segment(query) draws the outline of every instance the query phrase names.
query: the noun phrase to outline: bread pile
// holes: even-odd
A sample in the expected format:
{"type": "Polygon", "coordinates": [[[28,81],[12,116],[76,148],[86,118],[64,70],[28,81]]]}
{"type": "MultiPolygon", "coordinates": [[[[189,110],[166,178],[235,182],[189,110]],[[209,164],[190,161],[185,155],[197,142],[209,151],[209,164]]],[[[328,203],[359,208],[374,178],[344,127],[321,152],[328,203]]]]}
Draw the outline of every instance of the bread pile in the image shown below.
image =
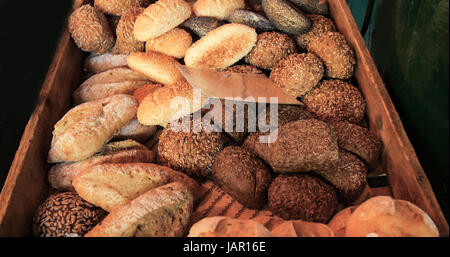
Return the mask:
{"type": "Polygon", "coordinates": [[[411,203],[385,198],[373,198],[357,207],[367,189],[367,175],[377,164],[383,147],[381,141],[365,124],[366,103],[359,89],[350,82],[356,61],[352,48],[328,16],[328,4],[322,0],[202,0],[186,2],[182,0],[143,1],[139,0],[95,0],[93,5],[86,4],[74,11],[69,18],[69,29],[74,42],[81,50],[91,53],[84,62],[86,78],[73,93],[74,105],[54,127],[53,136],[47,160],[53,165],[48,174],[48,182],[58,192],[41,205],[34,218],[34,233],[38,236],[187,236],[252,236],[406,236],[437,235],[436,230],[428,216],[411,203]],[[233,115],[226,114],[218,120],[223,123],[230,116],[243,115],[250,122],[250,113],[256,111],[262,120],[270,121],[269,112],[277,111],[276,141],[270,143],[259,140],[274,136],[260,129],[252,132],[246,123],[243,133],[235,128],[242,126],[234,121],[232,131],[220,132],[205,130],[210,124],[198,123],[196,117],[222,114],[193,101],[193,89],[177,69],[178,64],[227,72],[264,74],[288,94],[299,99],[303,106],[266,106],[261,110],[233,108],[233,115]],[[200,193],[200,182],[212,181],[236,201],[250,209],[263,209],[272,213],[270,226],[247,220],[239,220],[228,217],[208,217],[192,225],[191,214],[205,195],[200,193]],[[52,212],[59,206],[72,218],[62,219],[60,212],[52,212]],[[71,210],[66,206],[80,206],[79,211],[71,210]],[[90,217],[82,216],[84,208],[90,217]]]}

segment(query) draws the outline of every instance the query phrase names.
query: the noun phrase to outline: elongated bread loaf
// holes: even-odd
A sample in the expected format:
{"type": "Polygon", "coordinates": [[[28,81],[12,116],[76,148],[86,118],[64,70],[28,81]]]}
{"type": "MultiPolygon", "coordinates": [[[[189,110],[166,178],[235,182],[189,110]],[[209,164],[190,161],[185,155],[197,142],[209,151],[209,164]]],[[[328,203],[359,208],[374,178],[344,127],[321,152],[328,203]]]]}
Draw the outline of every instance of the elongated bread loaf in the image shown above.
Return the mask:
{"type": "Polygon", "coordinates": [[[160,0],[145,9],[144,13],[139,16],[136,20],[133,31],[135,38],[141,41],[145,41],[159,36],[173,29],[188,19],[191,15],[191,8],[189,4],[182,0],[160,0]]]}
{"type": "Polygon", "coordinates": [[[126,203],[149,190],[172,182],[182,182],[190,188],[194,196],[199,189],[199,184],[188,176],[183,173],[173,170],[167,167],[151,163],[133,163],[119,164],[103,164],[94,166],[86,169],[73,179],[73,184],[76,192],[85,200],[109,212],[126,203]]]}
{"type": "Polygon", "coordinates": [[[193,197],[189,188],[182,183],[175,182],[150,190],[136,198],[127,204],[120,207],[109,214],[104,220],[84,236],[89,237],[150,237],[154,236],[175,237],[179,237],[185,235],[193,207],[193,197]]]}
{"type": "Polygon", "coordinates": [[[182,75],[179,71],[176,66],[178,63],[174,58],[162,53],[154,52],[136,52],[131,54],[130,54],[127,60],[129,66],[133,69],[146,75],[150,80],[166,85],[170,85],[174,84],[178,81],[184,79],[182,75]]]}
{"type": "Polygon", "coordinates": [[[75,191],[71,181],[84,170],[93,166],[106,163],[123,163],[146,162],[153,162],[155,158],[155,154],[144,146],[132,140],[126,140],[124,141],[110,143],[105,146],[105,150],[85,160],[77,162],[54,165],[50,170],[48,174],[48,180],[51,186],[57,189],[62,190],[75,191]]]}
{"type": "Polygon", "coordinates": [[[103,83],[111,83],[127,81],[138,81],[149,80],[144,74],[131,69],[127,67],[119,67],[102,72],[94,75],[88,79],[83,82],[79,87],[85,86],[89,86],[94,84],[103,83]]]}
{"type": "Polygon", "coordinates": [[[223,20],[227,19],[231,12],[237,9],[245,9],[245,0],[199,0],[193,5],[193,10],[196,16],[203,17],[213,17],[218,19],[223,20]]]}
{"type": "Polygon", "coordinates": [[[184,60],[186,65],[190,67],[217,69],[224,69],[232,65],[248,54],[256,44],[257,38],[257,34],[254,29],[243,24],[231,23],[222,26],[210,32],[205,36],[193,44],[187,51],[184,60]]]}
{"type": "Polygon", "coordinates": [[[107,53],[106,54],[100,55],[92,55],[87,58],[86,59],[84,63],[84,69],[89,72],[98,73],[115,68],[119,67],[123,67],[127,66],[127,59],[128,55],[124,55],[107,53]]]}
{"type": "Polygon", "coordinates": [[[146,51],[154,51],[163,53],[178,59],[183,58],[187,50],[193,43],[192,37],[189,33],[182,29],[176,28],[156,38],[149,39],[146,43],[146,51]]]}
{"type": "Polygon", "coordinates": [[[82,160],[88,158],[97,152],[112,138],[119,132],[122,127],[135,117],[138,105],[137,101],[133,96],[125,95],[115,95],[104,99],[89,102],[79,105],[68,111],[60,121],[58,121],[54,128],[51,146],[48,156],[48,162],[53,163],[75,161],[82,160]]]}
{"type": "Polygon", "coordinates": [[[157,127],[155,126],[149,126],[143,125],[135,118],[122,128],[120,132],[115,138],[116,139],[130,139],[135,140],[139,142],[145,142],[152,136],[153,136],[157,129],[157,127]]]}

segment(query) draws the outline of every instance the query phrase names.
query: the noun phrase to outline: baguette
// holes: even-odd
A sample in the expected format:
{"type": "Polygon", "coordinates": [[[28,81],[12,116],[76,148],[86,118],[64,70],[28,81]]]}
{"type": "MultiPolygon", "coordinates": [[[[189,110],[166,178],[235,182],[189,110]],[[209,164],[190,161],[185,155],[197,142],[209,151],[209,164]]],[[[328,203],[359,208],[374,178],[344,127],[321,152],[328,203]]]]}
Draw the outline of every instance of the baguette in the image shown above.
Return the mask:
{"type": "Polygon", "coordinates": [[[193,197],[189,188],[181,183],[175,182],[150,190],[136,198],[127,204],[118,208],[109,214],[104,220],[85,235],[85,237],[130,237],[134,236],[139,237],[179,237],[184,235],[193,209],[193,197]]]}
{"type": "Polygon", "coordinates": [[[245,9],[245,0],[199,0],[193,5],[193,10],[196,16],[203,17],[213,17],[219,20],[223,20],[227,19],[232,11],[239,9],[245,9]]]}
{"type": "Polygon", "coordinates": [[[61,120],[57,122],[54,128],[51,146],[48,156],[48,162],[53,163],[75,161],[79,161],[88,158],[97,152],[112,138],[119,132],[122,127],[135,117],[138,105],[137,101],[134,97],[126,95],[116,95],[104,99],[88,102],[77,106],[67,112],[61,120]]]}
{"type": "Polygon", "coordinates": [[[182,0],[160,0],[145,9],[144,13],[139,16],[136,20],[133,31],[135,38],[141,41],[145,41],[160,36],[181,24],[191,16],[191,8],[189,4],[182,0]]]}
{"type": "Polygon", "coordinates": [[[84,170],[93,166],[106,163],[123,163],[146,162],[153,162],[155,158],[155,154],[144,146],[132,140],[127,140],[125,141],[110,143],[106,145],[104,150],[85,160],[72,163],[66,163],[55,165],[51,168],[48,174],[48,181],[53,188],[60,190],[71,191],[75,191],[71,181],[84,170]]]}
{"type": "Polygon", "coordinates": [[[173,57],[177,59],[180,59],[184,57],[187,50],[192,44],[192,37],[189,33],[182,29],[176,28],[156,38],[150,39],[146,42],[146,52],[153,51],[160,52],[173,57]]]}
{"type": "Polygon", "coordinates": [[[130,9],[134,7],[143,7],[146,1],[144,0],[95,0],[94,5],[97,9],[104,13],[117,16],[120,16],[125,12],[130,9]]]}
{"type": "Polygon", "coordinates": [[[100,73],[105,71],[108,70],[120,67],[124,67],[127,66],[127,59],[128,55],[105,53],[106,54],[98,55],[92,55],[87,58],[86,59],[84,63],[84,68],[87,72],[100,73]]]}
{"type": "Polygon", "coordinates": [[[187,51],[184,60],[186,65],[190,67],[217,69],[225,69],[237,62],[248,54],[256,44],[257,38],[257,34],[253,28],[241,24],[231,23],[222,26],[210,32],[205,36],[193,44],[187,51]]]}
{"type": "Polygon", "coordinates": [[[171,85],[184,78],[177,68],[176,66],[178,63],[174,58],[162,53],[154,52],[148,52],[144,53],[140,52],[136,52],[131,54],[130,54],[127,60],[129,67],[137,71],[146,75],[150,80],[166,85],[171,85]]]}

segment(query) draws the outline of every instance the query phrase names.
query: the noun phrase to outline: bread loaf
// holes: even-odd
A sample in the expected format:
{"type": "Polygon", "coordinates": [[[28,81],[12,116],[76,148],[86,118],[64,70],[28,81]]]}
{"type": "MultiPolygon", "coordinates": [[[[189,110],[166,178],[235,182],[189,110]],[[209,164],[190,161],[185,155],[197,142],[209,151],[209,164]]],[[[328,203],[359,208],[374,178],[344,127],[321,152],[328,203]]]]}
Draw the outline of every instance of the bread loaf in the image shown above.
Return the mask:
{"type": "Polygon", "coordinates": [[[245,9],[245,0],[199,0],[193,5],[193,10],[196,16],[203,17],[213,17],[218,19],[223,20],[227,19],[230,14],[233,10],[240,9],[245,9]]]}
{"type": "Polygon", "coordinates": [[[124,67],[127,66],[127,59],[128,55],[113,54],[109,53],[104,53],[106,54],[98,55],[92,55],[85,59],[84,64],[84,69],[88,72],[99,73],[108,70],[120,67],[124,67]]]}
{"type": "Polygon", "coordinates": [[[50,170],[48,174],[48,180],[51,186],[56,189],[62,190],[75,191],[71,181],[84,170],[93,166],[106,163],[123,163],[146,162],[153,162],[155,159],[155,154],[144,146],[132,140],[126,140],[124,141],[116,142],[107,144],[101,152],[85,160],[77,162],[54,165],[50,170]]]}
{"type": "Polygon", "coordinates": [[[141,53],[143,52],[137,52],[130,54],[127,60],[129,66],[133,69],[146,75],[150,80],[166,85],[171,85],[184,78],[177,68],[176,66],[178,63],[174,58],[162,53],[155,52],[151,51],[152,52],[141,53]]]}
{"type": "Polygon", "coordinates": [[[124,164],[103,164],[94,166],[86,169],[74,178],[73,183],[76,192],[85,200],[110,212],[118,207],[128,203],[128,202],[151,189],[173,182],[181,182],[190,188],[195,197],[198,191],[199,187],[198,183],[186,175],[182,173],[160,165],[149,163],[128,163],[124,164]]]}
{"type": "Polygon", "coordinates": [[[137,101],[134,97],[126,95],[116,95],[103,99],[89,102],[79,105],[68,111],[60,121],[58,121],[54,128],[51,146],[48,156],[48,162],[52,163],[74,161],[78,161],[88,158],[97,152],[112,138],[119,132],[122,127],[135,117],[138,105],[137,101]]]}
{"type": "Polygon", "coordinates": [[[109,214],[104,220],[84,236],[89,237],[151,237],[155,236],[164,237],[179,237],[184,235],[193,209],[193,197],[189,188],[182,183],[176,182],[149,190],[128,203],[118,208],[109,214]]]}
{"type": "Polygon", "coordinates": [[[156,131],[157,127],[155,126],[146,126],[139,123],[139,122],[136,117],[135,119],[131,120],[128,124],[123,127],[119,133],[115,138],[116,139],[130,139],[135,140],[139,142],[144,142],[148,140],[151,136],[153,136],[156,131]]]}
{"type": "Polygon", "coordinates": [[[253,28],[240,24],[232,23],[221,26],[210,32],[205,36],[193,44],[187,51],[184,60],[186,65],[190,67],[217,69],[224,69],[232,65],[247,55],[255,45],[257,40],[257,34],[253,28]]]}
{"type": "Polygon", "coordinates": [[[146,43],[146,51],[153,51],[160,52],[178,59],[180,59],[184,57],[187,50],[192,44],[192,37],[189,33],[182,29],[176,28],[156,38],[149,39],[146,43]]]}
{"type": "Polygon", "coordinates": [[[208,217],[201,220],[196,223],[191,227],[188,237],[271,237],[272,235],[269,230],[259,223],[251,220],[241,220],[228,217],[218,216],[216,217],[208,217]]]}
{"type": "Polygon", "coordinates": [[[139,16],[136,20],[133,32],[136,39],[142,41],[146,41],[152,38],[155,38],[173,29],[181,24],[191,16],[191,8],[189,4],[182,0],[160,0],[145,9],[144,13],[139,16]]]}

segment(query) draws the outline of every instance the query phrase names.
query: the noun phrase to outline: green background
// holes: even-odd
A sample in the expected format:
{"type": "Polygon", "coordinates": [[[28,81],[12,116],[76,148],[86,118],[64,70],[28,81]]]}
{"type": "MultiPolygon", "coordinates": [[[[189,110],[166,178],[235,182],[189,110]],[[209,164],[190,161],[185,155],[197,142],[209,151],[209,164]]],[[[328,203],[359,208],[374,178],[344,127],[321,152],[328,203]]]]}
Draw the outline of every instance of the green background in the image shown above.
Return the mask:
{"type": "MultiPolygon", "coordinates": [[[[370,24],[364,37],[403,122],[407,133],[428,176],[443,210],[448,218],[449,152],[449,7],[449,0],[375,0],[374,8],[371,14],[370,24]]],[[[360,29],[363,24],[369,0],[347,0],[360,29]]]]}

